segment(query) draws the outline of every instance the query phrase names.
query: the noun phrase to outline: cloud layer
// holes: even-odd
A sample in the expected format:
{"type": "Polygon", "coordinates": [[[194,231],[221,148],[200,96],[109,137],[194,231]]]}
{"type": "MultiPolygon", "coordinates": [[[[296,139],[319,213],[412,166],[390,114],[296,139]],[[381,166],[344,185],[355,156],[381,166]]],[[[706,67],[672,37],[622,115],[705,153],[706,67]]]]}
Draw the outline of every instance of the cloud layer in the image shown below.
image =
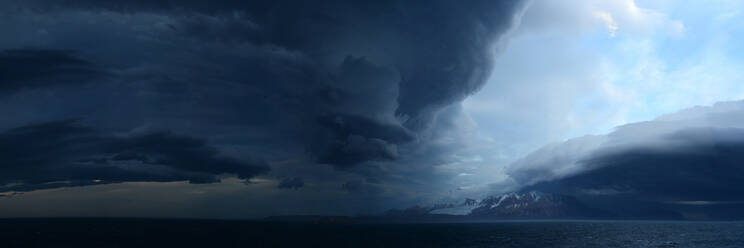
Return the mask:
{"type": "Polygon", "coordinates": [[[61,50],[30,50],[17,49],[15,50],[7,50],[0,52],[0,67],[4,68],[0,76],[0,92],[4,93],[8,93],[19,90],[58,85],[80,83],[88,81],[105,74],[103,71],[97,68],[89,62],[76,57],[73,52],[61,50]]]}
{"type": "Polygon", "coordinates": [[[285,178],[277,187],[297,189],[314,180],[330,180],[347,191],[380,192],[381,183],[414,182],[425,186],[432,169],[431,154],[442,153],[435,144],[454,117],[460,109],[451,107],[481,88],[491,73],[496,45],[511,27],[522,1],[471,1],[463,4],[450,1],[319,1],[211,1],[88,1],[4,0],[5,10],[0,10],[9,38],[0,42],[0,65],[13,69],[0,72],[1,109],[17,117],[0,120],[3,131],[0,143],[8,149],[2,154],[4,191],[22,190],[114,182],[187,180],[194,183],[218,182],[221,177],[232,175],[245,180],[269,173],[272,162],[297,161],[319,167],[297,176],[282,168],[274,177],[285,178]],[[322,166],[330,166],[339,173],[329,176],[322,166]],[[411,181],[404,177],[423,175],[411,181]]]}
{"type": "MultiPolygon", "coordinates": [[[[728,204],[740,204],[744,195],[744,168],[741,164],[744,152],[744,101],[722,102],[709,107],[696,107],[660,117],[652,121],[624,125],[606,136],[591,136],[574,139],[564,143],[550,145],[533,153],[512,165],[509,174],[516,180],[528,186],[527,190],[535,189],[592,198],[595,203],[614,199],[611,204],[623,204],[629,208],[640,201],[659,205],[668,204],[681,204],[687,202],[700,202],[728,204]],[[526,175],[539,175],[534,178],[526,175]]],[[[670,206],[654,206],[659,209],[666,209],[670,206]]],[[[635,214],[649,214],[638,210],[635,214]]]]}
{"type": "Polygon", "coordinates": [[[146,181],[161,182],[186,180],[195,183],[210,183],[219,181],[219,175],[231,174],[243,179],[248,179],[254,176],[268,171],[268,165],[259,161],[245,161],[223,156],[213,147],[206,144],[204,140],[192,137],[176,135],[168,132],[158,132],[113,136],[101,133],[91,128],[79,125],[72,121],[54,122],[35,124],[12,129],[0,134],[0,160],[4,161],[0,178],[0,184],[4,185],[0,191],[21,191],[68,186],[79,186],[108,183],[146,181]]]}

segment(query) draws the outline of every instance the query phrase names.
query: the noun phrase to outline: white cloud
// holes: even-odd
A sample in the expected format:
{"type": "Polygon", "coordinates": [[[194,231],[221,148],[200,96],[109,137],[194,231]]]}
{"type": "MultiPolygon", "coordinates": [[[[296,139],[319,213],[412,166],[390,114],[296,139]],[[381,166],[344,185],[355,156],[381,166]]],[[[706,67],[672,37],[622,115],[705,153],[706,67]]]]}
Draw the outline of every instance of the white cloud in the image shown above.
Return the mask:
{"type": "Polygon", "coordinates": [[[522,23],[524,32],[543,32],[547,31],[581,33],[594,32],[597,28],[606,29],[609,36],[614,36],[619,32],[627,32],[631,34],[649,34],[661,31],[669,35],[680,36],[685,32],[685,26],[681,21],[673,19],[661,12],[640,7],[632,0],[612,0],[604,1],[582,0],[570,1],[550,0],[533,1],[526,11],[522,23]]]}
{"type": "Polygon", "coordinates": [[[572,175],[592,169],[592,163],[584,163],[596,157],[631,150],[639,149],[661,151],[673,151],[680,148],[699,146],[703,144],[710,144],[712,148],[718,143],[734,142],[740,143],[744,141],[740,135],[720,136],[721,133],[729,132],[734,133],[732,129],[744,130],[744,100],[733,102],[720,102],[710,106],[700,106],[679,111],[671,114],[665,115],[651,121],[627,124],[619,127],[613,132],[607,135],[593,136],[586,136],[559,143],[549,144],[531,153],[508,166],[507,172],[514,180],[523,185],[528,185],[543,181],[547,181],[572,175]],[[684,139],[676,138],[669,138],[679,134],[686,131],[684,139]],[[724,130],[718,133],[709,130],[713,129],[724,130]]]}
{"type": "Polygon", "coordinates": [[[593,17],[594,16],[604,22],[607,30],[609,33],[611,37],[615,37],[616,33],[618,29],[618,25],[615,21],[610,13],[602,11],[598,11],[593,13],[593,17]]]}

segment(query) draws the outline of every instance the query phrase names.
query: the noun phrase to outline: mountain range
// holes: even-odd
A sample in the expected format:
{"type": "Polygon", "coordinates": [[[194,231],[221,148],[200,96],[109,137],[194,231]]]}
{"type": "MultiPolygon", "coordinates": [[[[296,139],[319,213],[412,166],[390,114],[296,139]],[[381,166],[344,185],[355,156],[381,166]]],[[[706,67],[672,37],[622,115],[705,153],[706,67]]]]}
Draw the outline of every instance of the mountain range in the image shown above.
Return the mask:
{"type": "Polygon", "coordinates": [[[468,220],[516,220],[539,219],[629,219],[674,220],[742,220],[744,216],[736,204],[719,204],[703,202],[673,203],[642,201],[632,198],[625,198],[621,195],[608,196],[604,195],[583,196],[549,193],[533,190],[507,193],[489,196],[479,200],[467,198],[461,201],[452,203],[439,203],[426,206],[415,206],[404,209],[394,209],[386,212],[385,217],[390,218],[425,220],[431,219],[468,220]]]}

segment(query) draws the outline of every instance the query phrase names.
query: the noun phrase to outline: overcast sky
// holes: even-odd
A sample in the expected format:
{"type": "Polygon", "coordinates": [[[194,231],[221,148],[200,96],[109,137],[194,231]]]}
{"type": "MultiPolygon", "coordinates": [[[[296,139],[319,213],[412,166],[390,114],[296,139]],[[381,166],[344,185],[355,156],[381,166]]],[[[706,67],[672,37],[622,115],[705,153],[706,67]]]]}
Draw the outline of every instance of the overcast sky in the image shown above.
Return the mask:
{"type": "Polygon", "coordinates": [[[368,214],[392,208],[507,192],[540,183],[575,176],[602,166],[600,162],[640,149],[657,149],[659,144],[674,144],[683,151],[694,150],[694,137],[706,134],[710,141],[739,144],[739,116],[744,105],[734,101],[744,99],[742,39],[744,22],[739,1],[555,1],[378,1],[210,1],[100,1],[0,0],[4,7],[0,12],[0,113],[0,192],[0,216],[126,216],[246,218],[285,214],[368,214]],[[669,136],[683,140],[668,143],[669,136]],[[709,132],[699,132],[700,128],[715,128],[709,132]]]}

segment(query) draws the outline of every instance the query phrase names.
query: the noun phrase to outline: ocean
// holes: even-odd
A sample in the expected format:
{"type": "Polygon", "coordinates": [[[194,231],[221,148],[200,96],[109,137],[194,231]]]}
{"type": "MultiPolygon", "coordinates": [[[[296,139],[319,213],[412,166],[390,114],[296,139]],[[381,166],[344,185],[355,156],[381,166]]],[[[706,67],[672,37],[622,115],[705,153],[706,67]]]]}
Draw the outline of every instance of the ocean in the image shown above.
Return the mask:
{"type": "Polygon", "coordinates": [[[68,219],[0,219],[0,247],[717,247],[744,247],[744,222],[674,222],[640,221],[528,221],[461,223],[401,223],[395,224],[373,223],[318,224],[297,222],[137,219],[68,219]]]}

